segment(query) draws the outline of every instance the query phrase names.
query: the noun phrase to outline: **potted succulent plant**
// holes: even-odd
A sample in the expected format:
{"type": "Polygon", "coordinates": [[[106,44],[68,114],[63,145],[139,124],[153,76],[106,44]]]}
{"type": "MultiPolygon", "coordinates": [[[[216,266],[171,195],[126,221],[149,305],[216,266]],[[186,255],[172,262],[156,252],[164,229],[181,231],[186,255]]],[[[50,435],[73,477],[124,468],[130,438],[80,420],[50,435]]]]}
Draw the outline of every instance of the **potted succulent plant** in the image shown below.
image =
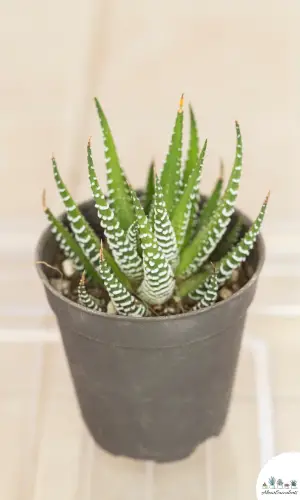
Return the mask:
{"type": "Polygon", "coordinates": [[[186,160],[182,163],[183,99],[182,95],[166,160],[158,175],[151,165],[145,192],[136,192],[129,183],[121,167],[110,128],[102,108],[96,98],[96,105],[104,140],[108,194],[104,195],[100,187],[94,166],[90,139],[87,148],[88,173],[93,199],[77,206],[63,181],[54,158],[52,162],[55,181],[66,210],[59,218],[46,206],[45,196],[42,203],[50,225],[40,238],[37,249],[37,268],[51,307],[56,315],[83,419],[97,443],[113,454],[161,462],[182,459],[208,438],[219,435],[226,421],[247,310],[253,298],[264,259],[264,243],[259,234],[267,205],[266,197],[256,220],[252,222],[234,208],[241,176],[243,151],[240,127],[236,122],[236,151],[234,165],[225,190],[222,174],[209,197],[200,196],[199,188],[207,142],[200,149],[196,120],[190,105],[190,139],[186,160]],[[51,268],[59,269],[60,278],[51,268]]]}

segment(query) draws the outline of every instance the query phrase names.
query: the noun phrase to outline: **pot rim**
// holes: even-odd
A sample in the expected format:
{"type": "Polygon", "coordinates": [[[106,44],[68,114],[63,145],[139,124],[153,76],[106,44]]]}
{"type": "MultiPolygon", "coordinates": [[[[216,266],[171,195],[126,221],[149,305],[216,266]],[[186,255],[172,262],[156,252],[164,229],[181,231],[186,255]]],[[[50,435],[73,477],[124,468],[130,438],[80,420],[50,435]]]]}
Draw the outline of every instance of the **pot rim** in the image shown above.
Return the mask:
{"type": "MultiPolygon", "coordinates": [[[[43,284],[48,290],[52,294],[66,304],[80,311],[102,318],[110,319],[117,322],[128,321],[128,320],[141,323],[154,321],[155,322],[183,320],[197,316],[208,314],[212,311],[220,309],[235,302],[255,284],[259,276],[265,260],[266,251],[265,240],[260,232],[256,242],[256,246],[258,254],[258,260],[256,268],[252,276],[242,288],[236,292],[229,298],[216,303],[212,306],[202,309],[169,316],[155,316],[141,317],[114,315],[109,315],[103,312],[90,310],[66,297],[57,291],[51,284],[44,271],[42,266],[37,262],[41,260],[41,255],[46,244],[50,236],[53,236],[49,224],[41,234],[38,240],[35,251],[35,265],[38,274],[43,284]]],[[[234,214],[241,216],[246,226],[249,227],[253,221],[239,209],[235,209],[234,214]]],[[[94,199],[89,199],[78,204],[80,211],[91,203],[94,199]]],[[[62,211],[58,217],[60,219],[66,215],[66,211],[62,211]]]]}

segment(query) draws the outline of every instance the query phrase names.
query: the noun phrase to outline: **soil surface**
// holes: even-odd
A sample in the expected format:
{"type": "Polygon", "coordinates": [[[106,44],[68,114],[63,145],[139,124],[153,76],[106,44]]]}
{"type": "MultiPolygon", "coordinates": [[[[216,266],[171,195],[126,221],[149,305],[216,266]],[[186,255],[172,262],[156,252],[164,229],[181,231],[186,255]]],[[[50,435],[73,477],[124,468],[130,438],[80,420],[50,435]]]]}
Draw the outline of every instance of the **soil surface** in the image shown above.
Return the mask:
{"type": "MultiPolygon", "coordinates": [[[[65,258],[61,252],[59,252],[53,265],[59,271],[51,273],[53,277],[49,279],[51,285],[66,297],[75,302],[78,301],[77,287],[81,276],[77,271],[70,277],[64,275],[62,264],[65,258]],[[58,275],[54,277],[55,273],[58,275]]],[[[234,271],[230,280],[219,290],[217,302],[227,299],[243,287],[252,276],[254,271],[251,265],[246,262],[239,269],[234,271]]],[[[151,306],[151,312],[153,316],[167,316],[177,314],[181,314],[193,310],[195,302],[187,298],[185,298],[178,302],[172,299],[161,306],[151,306]]],[[[109,296],[105,290],[98,286],[96,287],[86,282],[86,288],[91,295],[99,299],[104,299],[106,306],[109,302],[109,296]]]]}

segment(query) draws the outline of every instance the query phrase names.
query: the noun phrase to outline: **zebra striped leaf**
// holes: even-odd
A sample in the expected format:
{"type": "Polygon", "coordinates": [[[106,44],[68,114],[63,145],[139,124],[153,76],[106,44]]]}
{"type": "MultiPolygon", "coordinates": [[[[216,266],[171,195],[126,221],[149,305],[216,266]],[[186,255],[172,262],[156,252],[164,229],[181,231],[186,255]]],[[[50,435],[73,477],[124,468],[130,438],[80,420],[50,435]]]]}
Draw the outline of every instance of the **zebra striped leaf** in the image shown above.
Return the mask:
{"type": "Polygon", "coordinates": [[[148,215],[150,210],[151,205],[153,200],[155,189],[155,169],[154,160],[149,167],[145,193],[144,210],[146,215],[148,215]]]}
{"type": "Polygon", "coordinates": [[[91,227],[82,215],[61,177],[57,165],[55,158],[53,156],[52,161],[54,176],[58,190],[67,212],[67,217],[75,239],[81,248],[86,257],[90,260],[93,265],[99,265],[99,255],[100,243],[99,239],[91,227]]]}
{"type": "Polygon", "coordinates": [[[115,214],[113,209],[109,205],[100,187],[96,174],[93,161],[90,140],[87,147],[87,154],[89,177],[91,189],[92,190],[99,218],[110,249],[117,264],[123,272],[130,280],[137,281],[142,279],[143,275],[143,269],[142,260],[137,251],[137,246],[134,246],[132,242],[126,238],[126,234],[115,214]]]}
{"type": "Polygon", "coordinates": [[[110,203],[120,223],[121,227],[125,230],[134,222],[134,212],[131,204],[131,200],[127,185],[126,177],[122,168],[121,167],[114,140],[104,112],[97,98],[95,98],[95,102],[102,131],[104,143],[105,158],[107,175],[108,193],[110,203]]]}
{"type": "Polygon", "coordinates": [[[199,149],[199,142],[197,125],[194,112],[192,108],[191,104],[189,105],[190,121],[190,132],[189,147],[185,167],[183,174],[183,186],[187,186],[186,185],[191,174],[195,167],[197,166],[200,152],[199,149]]]}
{"type": "Polygon", "coordinates": [[[202,230],[200,229],[190,246],[185,249],[182,254],[180,263],[176,271],[177,276],[188,277],[196,272],[200,267],[209,257],[223,236],[234,212],[234,206],[238,191],[242,168],[242,140],[238,123],[236,121],[236,132],[237,138],[236,155],[234,164],[230,178],[225,192],[209,222],[202,230]]]}
{"type": "Polygon", "coordinates": [[[211,306],[217,301],[219,285],[216,273],[214,270],[213,273],[208,277],[203,286],[203,294],[200,299],[198,303],[195,305],[193,309],[198,309],[205,308],[211,306]]]}
{"type": "Polygon", "coordinates": [[[172,224],[169,217],[164,199],[161,183],[157,175],[156,176],[155,189],[153,205],[153,221],[154,235],[159,246],[165,257],[172,267],[173,270],[178,265],[179,254],[176,239],[176,235],[172,224]]]}
{"type": "Polygon", "coordinates": [[[107,262],[101,248],[100,253],[100,258],[99,273],[104,282],[105,287],[116,310],[119,315],[128,316],[144,316],[148,313],[145,305],[141,302],[120,282],[107,262]]]}
{"type": "Polygon", "coordinates": [[[88,293],[86,289],[85,282],[85,273],[84,275],[83,273],[78,286],[78,302],[83,306],[91,310],[96,311],[102,311],[104,310],[100,301],[88,293]]]}
{"type": "Polygon", "coordinates": [[[135,193],[131,188],[131,193],[136,216],[143,255],[143,259],[144,277],[142,282],[137,291],[139,297],[146,302],[150,304],[162,304],[172,297],[175,285],[174,275],[171,267],[159,246],[151,227],[138,198],[135,193]]]}
{"type": "MultiPolygon", "coordinates": [[[[223,285],[231,277],[233,270],[237,269],[246,260],[254,246],[261,228],[265,214],[269,198],[269,194],[268,194],[262,206],[258,216],[250,228],[243,237],[215,266],[215,271],[219,287],[223,285]]],[[[207,280],[188,294],[191,299],[198,300],[203,296],[203,291],[209,278],[208,276],[207,280]]]]}
{"type": "Polygon", "coordinates": [[[90,261],[86,256],[79,245],[78,245],[73,236],[60,220],[56,218],[50,209],[46,205],[45,191],[43,194],[43,209],[47,217],[51,227],[51,230],[59,246],[66,258],[70,258],[74,263],[76,269],[80,272],[85,271],[88,277],[96,283],[102,285],[103,283],[99,275],[90,261]]]}
{"type": "Polygon", "coordinates": [[[180,195],[181,173],[182,146],[183,130],[183,108],[184,100],[182,94],[180,101],[171,141],[166,159],[161,172],[160,179],[163,190],[166,205],[169,215],[171,215],[180,195]]]}
{"type": "Polygon", "coordinates": [[[185,240],[186,234],[190,221],[193,216],[192,210],[195,201],[201,178],[205,154],[207,146],[207,140],[206,140],[200,154],[196,167],[192,170],[181,198],[174,211],[172,218],[172,224],[174,228],[177,242],[178,248],[181,249],[185,240]]]}
{"type": "Polygon", "coordinates": [[[203,227],[209,222],[212,215],[216,209],[221,196],[224,182],[224,167],[221,161],[220,174],[217,180],[213,190],[210,196],[202,208],[199,215],[198,228],[203,227]]]}

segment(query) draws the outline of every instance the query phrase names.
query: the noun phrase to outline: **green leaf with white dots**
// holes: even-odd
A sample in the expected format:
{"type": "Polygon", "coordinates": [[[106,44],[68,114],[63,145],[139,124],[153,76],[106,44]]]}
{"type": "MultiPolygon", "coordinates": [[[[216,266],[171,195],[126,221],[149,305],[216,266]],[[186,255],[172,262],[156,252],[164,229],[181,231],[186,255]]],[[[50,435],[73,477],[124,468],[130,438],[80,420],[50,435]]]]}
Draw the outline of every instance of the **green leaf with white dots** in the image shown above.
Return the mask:
{"type": "Polygon", "coordinates": [[[127,185],[126,177],[122,168],[121,167],[114,140],[104,112],[97,98],[95,98],[95,102],[102,131],[104,143],[106,168],[107,175],[108,193],[110,203],[113,208],[122,228],[125,230],[134,222],[134,213],[127,185]]]}
{"type": "MultiPolygon", "coordinates": [[[[80,211],[70,194],[59,173],[55,159],[52,159],[54,176],[59,193],[66,209],[66,214],[73,234],[76,241],[82,250],[87,259],[91,262],[92,266],[97,269],[99,265],[100,240],[80,211]]],[[[115,263],[115,272],[117,272],[120,280],[126,285],[130,286],[130,283],[128,279],[121,271],[115,263]]],[[[110,253],[107,258],[110,259],[110,253]]]]}
{"type": "Polygon", "coordinates": [[[50,223],[51,228],[51,232],[53,233],[56,240],[65,257],[71,259],[74,263],[75,267],[77,271],[81,272],[85,271],[88,277],[96,283],[102,285],[103,283],[100,277],[91,263],[75,240],[73,236],[60,220],[56,218],[50,209],[44,205],[44,211],[50,223]]]}
{"type": "Polygon", "coordinates": [[[99,257],[100,241],[99,239],[80,211],[62,179],[58,170],[55,158],[52,159],[54,177],[58,190],[67,212],[67,218],[70,224],[71,229],[77,242],[81,248],[86,257],[90,260],[93,265],[99,265],[99,257]]]}
{"type": "Polygon", "coordinates": [[[156,240],[160,248],[167,260],[171,265],[173,270],[178,265],[179,253],[174,229],[169,217],[164,198],[161,184],[158,176],[156,176],[155,189],[153,204],[153,213],[151,214],[153,218],[153,229],[156,240]]]}
{"type": "MultiPolygon", "coordinates": [[[[265,214],[269,197],[269,193],[262,206],[258,216],[250,228],[241,239],[219,262],[215,264],[215,271],[219,287],[229,280],[232,274],[233,270],[238,269],[241,265],[249,256],[254,246],[261,229],[262,224],[265,214]]],[[[201,283],[194,290],[189,292],[189,297],[196,301],[203,296],[203,291],[206,285],[207,281],[201,283]]]]}
{"type": "Polygon", "coordinates": [[[205,142],[198,160],[197,164],[190,174],[185,188],[180,200],[175,209],[172,218],[172,224],[174,228],[177,242],[178,248],[181,249],[185,240],[186,234],[189,224],[193,205],[195,201],[197,192],[199,189],[199,185],[202,173],[205,154],[207,145],[207,140],[205,142]]]}
{"type": "Polygon", "coordinates": [[[197,126],[195,115],[192,108],[191,104],[189,105],[190,119],[190,131],[189,148],[184,171],[183,176],[183,185],[185,187],[192,172],[198,163],[200,151],[199,150],[199,142],[197,126]]]}
{"type": "Polygon", "coordinates": [[[104,309],[103,305],[100,300],[94,297],[87,292],[85,284],[85,275],[83,274],[79,283],[78,288],[78,303],[88,309],[95,311],[104,311],[104,309]]]}
{"type": "Polygon", "coordinates": [[[176,275],[187,277],[197,272],[200,267],[209,257],[223,236],[230,222],[232,214],[234,213],[234,205],[237,197],[242,168],[242,140],[238,123],[236,121],[236,133],[237,137],[236,154],[235,160],[231,175],[225,192],[217,206],[208,224],[198,232],[190,246],[184,249],[182,254],[180,263],[176,271],[176,275]]]}
{"type": "Polygon", "coordinates": [[[151,205],[153,200],[155,189],[155,171],[154,160],[149,167],[145,193],[144,210],[146,215],[148,215],[150,210],[151,205]]]}
{"type": "Polygon", "coordinates": [[[160,179],[163,190],[166,205],[169,215],[171,216],[174,208],[180,196],[181,180],[181,168],[182,150],[183,128],[183,97],[182,95],[180,102],[173,131],[172,137],[168,152],[160,175],[160,179]]]}
{"type": "Polygon", "coordinates": [[[221,163],[220,174],[218,178],[211,194],[207,200],[204,204],[200,211],[198,225],[199,228],[204,226],[209,222],[211,217],[215,210],[221,197],[224,181],[224,170],[223,163],[221,163]]]}
{"type": "Polygon", "coordinates": [[[143,275],[143,269],[142,260],[137,251],[137,246],[134,246],[131,241],[126,238],[126,234],[114,212],[108,203],[100,187],[96,174],[93,161],[90,140],[87,147],[87,156],[90,185],[92,190],[99,218],[110,249],[117,264],[125,275],[131,280],[138,281],[142,279],[143,275]]]}
{"type": "Polygon", "coordinates": [[[137,291],[138,296],[144,301],[150,304],[162,304],[172,297],[175,286],[175,281],[172,269],[160,247],[155,236],[145,213],[135,192],[131,188],[131,193],[137,221],[143,256],[144,277],[142,282],[137,291]]]}
{"type": "Polygon", "coordinates": [[[99,273],[104,282],[105,287],[116,310],[119,315],[130,316],[144,316],[147,314],[147,310],[144,304],[140,301],[120,282],[110,266],[102,254],[100,254],[100,260],[99,273]]]}

